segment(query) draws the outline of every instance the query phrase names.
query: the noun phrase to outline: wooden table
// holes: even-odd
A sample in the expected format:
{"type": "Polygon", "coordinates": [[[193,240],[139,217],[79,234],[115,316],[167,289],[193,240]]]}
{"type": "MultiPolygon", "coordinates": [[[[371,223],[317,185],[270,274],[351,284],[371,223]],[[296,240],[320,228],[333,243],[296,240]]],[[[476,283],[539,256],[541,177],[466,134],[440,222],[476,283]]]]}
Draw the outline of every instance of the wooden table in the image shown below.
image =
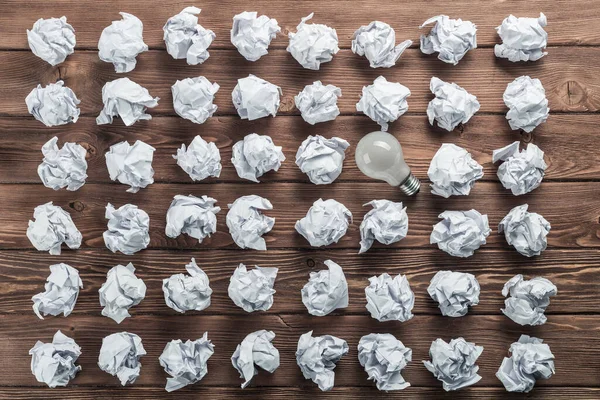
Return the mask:
{"type": "Polygon", "coordinates": [[[203,9],[199,22],[217,34],[206,63],[195,67],[173,59],[165,52],[161,29],[167,19],[193,3],[180,1],[82,1],[0,0],[0,397],[13,399],[166,398],[245,398],[268,399],[301,398],[511,398],[494,375],[511,344],[523,333],[544,338],[556,356],[556,376],[539,382],[527,398],[600,398],[600,226],[600,115],[600,2],[583,0],[557,1],[394,1],[252,1],[207,0],[194,4],[203,9]],[[359,172],[352,157],[357,140],[378,126],[354,109],[362,87],[380,75],[410,87],[409,111],[389,128],[403,144],[407,160],[425,187],[416,198],[407,198],[387,184],[370,180],[359,172]],[[136,69],[126,75],[162,99],[151,120],[125,128],[119,119],[112,125],[97,126],[94,120],[101,108],[101,86],[118,77],[110,64],[98,60],[96,44],[103,28],[119,17],[118,10],[133,13],[144,22],[144,38],[151,50],[140,55],[136,69]],[[372,69],[349,49],[353,30],[378,18],[393,25],[399,42],[408,38],[418,43],[420,23],[440,13],[473,21],[478,27],[478,47],[454,67],[422,54],[415,43],[392,69],[372,69]],[[285,50],[288,42],[283,34],[273,41],[268,54],[256,63],[246,62],[230,44],[229,35],[233,14],[252,9],[277,19],[284,33],[294,30],[301,17],[315,11],[315,22],[336,27],[342,50],[318,72],[302,69],[285,50]],[[358,363],[356,346],[360,337],[371,332],[392,333],[413,349],[413,360],[403,374],[413,387],[394,393],[378,392],[358,363]],[[423,366],[432,339],[462,336],[486,348],[478,362],[483,379],[473,387],[449,395],[423,366]],[[488,215],[493,231],[487,244],[469,259],[452,258],[428,243],[429,235],[440,211],[474,208],[488,215]],[[469,197],[440,198],[429,194],[426,171],[434,152],[446,141],[467,148],[486,172],[469,197]],[[169,395],[164,390],[166,375],[156,360],[168,340],[197,338],[207,331],[216,348],[204,381],[169,395]],[[548,323],[538,327],[521,327],[501,314],[503,284],[516,273],[550,278],[560,290],[547,311],[548,323]],[[549,55],[536,63],[513,63],[494,58],[493,47],[499,40],[494,29],[508,15],[536,17],[541,10],[548,16],[549,55]],[[49,341],[57,328],[75,339],[84,352],[79,360],[83,369],[67,388],[51,390],[36,381],[30,371],[28,351],[37,340],[49,341]],[[491,152],[516,140],[541,146],[549,166],[541,188],[517,198],[499,184],[491,152]],[[312,382],[303,379],[294,355],[299,335],[310,330],[347,339],[351,350],[338,364],[334,391],[322,394],[312,382]],[[273,201],[276,226],[266,237],[268,252],[240,250],[232,241],[225,224],[226,204],[245,194],[258,194],[273,201]],[[89,181],[77,192],[53,191],[41,185],[36,170],[42,158],[40,147],[56,134],[61,142],[78,142],[88,150],[89,181]],[[165,212],[175,194],[211,195],[220,202],[218,233],[200,245],[185,235],[173,240],[164,235],[165,212]],[[35,206],[50,201],[70,212],[84,239],[81,249],[54,256],[34,250],[24,233],[35,206]],[[378,323],[365,310],[364,288],[370,275],[406,273],[417,297],[414,320],[404,323],[378,323]],[[331,186],[314,186],[293,162],[298,145],[310,134],[337,135],[351,142],[342,176],[331,186]],[[451,134],[429,126],[425,114],[432,75],[457,83],[478,97],[482,110],[465,126],[451,134]],[[509,130],[502,94],[510,80],[525,74],[541,79],[550,103],[551,117],[530,135],[509,130]],[[131,202],[150,213],[151,247],[133,256],[115,255],[105,248],[101,234],[107,228],[103,210],[108,201],[118,206],[131,202]],[[388,247],[377,245],[365,255],[358,256],[359,224],[368,209],[361,204],[380,197],[406,203],[411,225],[406,239],[388,247]],[[126,186],[110,182],[103,157],[111,144],[140,139],[155,147],[155,183],[136,194],[125,193],[126,186]],[[100,314],[98,291],[110,267],[132,261],[149,288],[145,299],[120,326],[100,314]],[[293,229],[295,223],[317,198],[335,198],[353,211],[354,223],[339,244],[315,250],[293,229]],[[42,291],[50,263],[66,262],[80,270],[84,286],[72,316],[38,319],[31,310],[31,296],[42,291]],[[322,269],[327,258],[343,266],[350,289],[350,306],[323,318],[308,316],[299,292],[311,271],[322,269]],[[497,224],[511,208],[526,202],[552,224],[548,250],[534,259],[523,258],[497,234],[497,224]],[[246,314],[227,297],[228,278],[239,263],[279,267],[274,306],[267,312],[246,314]],[[481,303],[461,319],[444,318],[426,292],[430,278],[442,268],[474,273],[481,284],[481,303]],[[117,379],[101,371],[95,364],[103,336],[125,330],[140,334],[147,352],[140,377],[133,386],[121,388],[117,379]],[[49,129],[29,116],[23,99],[33,87],[62,79],[80,97],[82,115],[78,123],[49,129]],[[259,185],[238,178],[230,161],[232,145],[249,133],[270,134],[288,157],[279,172],[266,174],[259,185]],[[161,279],[182,271],[191,257],[206,271],[214,291],[211,307],[202,312],[179,315],[164,304],[161,279]],[[241,379],[230,363],[231,354],[245,335],[260,328],[276,332],[274,343],[281,353],[281,367],[272,375],[261,371],[248,389],[240,390],[241,379]],[[66,15],[78,34],[76,52],[54,68],[29,52],[25,32],[37,19],[66,15]],[[174,115],[170,87],[178,79],[200,75],[220,84],[217,115],[201,126],[174,115]],[[229,96],[237,80],[252,73],[283,88],[282,104],[277,117],[248,122],[237,117],[229,96]],[[171,157],[182,143],[188,144],[197,133],[218,144],[224,163],[221,177],[193,184],[171,157]],[[339,102],[342,115],[332,122],[311,126],[301,120],[292,97],[315,79],[342,87],[343,95],[339,102]]]}

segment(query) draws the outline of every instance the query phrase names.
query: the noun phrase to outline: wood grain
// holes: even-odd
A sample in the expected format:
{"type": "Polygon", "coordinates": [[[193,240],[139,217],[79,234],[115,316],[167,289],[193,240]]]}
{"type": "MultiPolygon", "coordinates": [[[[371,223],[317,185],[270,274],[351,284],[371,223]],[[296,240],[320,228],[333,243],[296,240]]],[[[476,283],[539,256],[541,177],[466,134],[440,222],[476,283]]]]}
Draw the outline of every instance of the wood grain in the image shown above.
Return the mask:
{"type": "Polygon", "coordinates": [[[273,330],[277,336],[273,342],[280,352],[281,365],[273,375],[262,372],[253,379],[252,386],[312,386],[312,382],[304,380],[294,358],[299,335],[313,329],[315,335],[330,334],[345,339],[351,349],[336,367],[336,386],[373,386],[357,361],[357,347],[360,337],[373,332],[393,334],[407,346],[413,349],[413,359],[403,374],[414,386],[442,387],[423,366],[421,360],[428,359],[428,352],[431,341],[439,337],[449,340],[454,337],[462,336],[484,347],[484,351],[478,362],[482,379],[477,385],[502,387],[494,375],[513,342],[522,334],[529,334],[545,339],[556,358],[556,366],[559,372],[547,381],[538,381],[537,386],[564,386],[573,384],[573,376],[577,376],[577,384],[583,386],[600,386],[600,376],[596,373],[600,365],[600,336],[596,316],[556,316],[544,325],[537,327],[520,327],[503,316],[480,316],[470,315],[460,318],[441,318],[437,316],[418,316],[403,324],[383,324],[366,316],[342,316],[310,317],[306,315],[283,315],[210,316],[196,315],[172,316],[135,316],[118,325],[105,317],[95,316],[70,316],[65,320],[49,319],[40,324],[36,316],[31,313],[23,316],[0,316],[0,347],[5,364],[11,366],[0,378],[0,384],[39,386],[30,372],[29,359],[25,355],[37,340],[49,341],[58,328],[73,337],[82,348],[82,356],[78,359],[84,370],[71,382],[75,385],[119,386],[117,379],[100,371],[96,365],[102,338],[114,332],[127,331],[140,334],[147,354],[142,360],[142,372],[136,383],[140,385],[163,386],[165,375],[156,360],[167,342],[176,338],[197,338],[207,331],[215,346],[215,353],[208,363],[209,373],[205,384],[220,386],[236,386],[242,383],[229,361],[237,345],[249,333],[260,329],[273,330]]]}
{"type": "MultiPolygon", "coordinates": [[[[326,24],[336,29],[340,42],[340,47],[349,48],[354,31],[373,20],[381,20],[391,24],[396,31],[397,41],[411,39],[417,43],[423,31],[417,28],[429,17],[441,14],[474,22],[478,26],[477,38],[478,46],[491,46],[499,42],[495,29],[510,13],[520,17],[537,17],[542,10],[546,15],[549,23],[546,29],[549,35],[549,45],[600,45],[600,37],[594,17],[600,10],[598,3],[581,0],[562,2],[557,7],[543,0],[533,0],[525,2],[497,1],[479,2],[476,7],[469,0],[460,0],[446,3],[423,0],[415,0],[408,3],[389,0],[379,0],[375,8],[370,0],[298,1],[291,6],[286,2],[275,2],[267,0],[256,0],[250,5],[231,0],[207,0],[198,5],[203,10],[199,17],[199,23],[215,32],[216,36],[211,48],[231,48],[230,33],[233,15],[243,11],[258,11],[278,20],[283,33],[271,43],[271,48],[285,48],[288,43],[286,36],[289,31],[295,32],[300,19],[310,13],[315,12],[314,22],[326,24]]],[[[40,0],[28,0],[26,11],[19,0],[2,0],[1,4],[3,9],[0,21],[3,36],[0,49],[28,49],[25,31],[31,27],[37,18],[66,15],[70,24],[77,30],[77,48],[96,48],[102,30],[114,20],[119,19],[118,11],[130,12],[141,19],[144,24],[144,41],[152,48],[164,48],[162,28],[168,18],[178,13],[190,3],[182,1],[168,1],[149,0],[142,3],[131,0],[120,1],[116,7],[107,7],[101,3],[62,0],[50,3],[40,0]]]]}
{"type": "MultiPolygon", "coordinates": [[[[255,63],[245,61],[234,50],[213,50],[207,63],[197,66],[188,66],[180,60],[174,60],[164,51],[150,51],[139,55],[136,69],[126,76],[147,88],[152,96],[160,97],[159,105],[149,112],[154,115],[173,114],[171,87],[178,79],[202,75],[222,86],[215,97],[219,115],[236,114],[231,99],[231,93],[239,78],[254,74],[281,87],[283,92],[279,114],[296,114],[294,98],[306,85],[318,80],[338,86],[343,90],[338,103],[342,114],[356,114],[356,104],[365,85],[369,85],[381,74],[391,81],[397,81],[410,88],[409,113],[423,114],[432,96],[428,85],[432,76],[455,82],[476,96],[481,104],[480,112],[507,113],[502,97],[507,84],[523,74],[540,79],[546,91],[550,108],[554,112],[576,111],[587,112],[600,110],[600,47],[560,47],[551,49],[551,55],[535,63],[513,63],[495,58],[492,48],[471,50],[458,66],[452,67],[423,54],[417,48],[406,51],[396,67],[384,71],[369,68],[365,60],[355,55],[349,50],[341,50],[331,62],[323,65],[320,71],[305,70],[284,50],[273,50],[268,56],[255,63]]],[[[114,72],[113,65],[99,60],[96,52],[86,51],[77,52],[54,68],[28,51],[14,52],[0,52],[0,77],[4,90],[0,91],[0,115],[29,115],[24,100],[33,87],[63,79],[81,100],[80,108],[83,114],[97,116],[102,108],[101,93],[103,85],[107,82],[125,76],[114,72]]]]}
{"type": "MultiPolygon", "coordinates": [[[[252,132],[270,135],[276,144],[281,146],[287,158],[278,172],[262,176],[261,181],[287,181],[310,182],[295,164],[295,153],[302,142],[308,135],[339,136],[349,141],[351,146],[347,151],[342,174],[337,181],[371,181],[358,170],[354,158],[355,146],[364,134],[376,128],[366,118],[340,116],[333,122],[311,126],[297,117],[279,117],[266,124],[261,121],[248,122],[232,116],[209,119],[204,125],[199,126],[178,117],[157,117],[146,123],[125,127],[119,123],[113,126],[98,126],[93,118],[83,117],[77,123],[49,129],[41,129],[37,120],[0,117],[0,183],[40,183],[37,168],[43,157],[40,150],[44,143],[54,136],[58,136],[60,147],[65,142],[77,142],[88,150],[88,183],[110,183],[104,155],[111,145],[127,140],[131,143],[139,139],[156,148],[154,155],[155,182],[192,183],[188,175],[180,168],[172,157],[184,142],[187,146],[196,134],[214,142],[220,149],[223,169],[219,179],[210,178],[204,182],[242,182],[230,161],[233,144],[252,132]]],[[[407,162],[417,176],[426,177],[430,161],[442,143],[450,142],[466,148],[484,168],[484,180],[497,181],[496,173],[498,165],[492,164],[492,151],[515,141],[536,143],[545,153],[545,159],[548,166],[544,180],[569,180],[600,179],[600,155],[596,148],[598,115],[551,115],[549,121],[537,128],[533,134],[520,134],[511,130],[503,115],[477,115],[460,131],[449,133],[429,124],[425,116],[405,116],[391,126],[390,132],[398,137],[402,144],[407,162]]]]}
{"type": "MultiPolygon", "coordinates": [[[[480,256],[457,263],[453,260],[441,259],[437,250],[396,250],[373,251],[366,256],[358,256],[355,251],[335,250],[311,252],[284,250],[249,255],[241,251],[205,251],[198,253],[189,253],[162,251],[147,251],[127,258],[100,250],[83,250],[59,258],[61,262],[65,262],[78,269],[84,284],[73,313],[100,315],[101,308],[98,302],[98,290],[105,281],[107,271],[116,264],[130,262],[136,267],[136,275],[147,284],[147,293],[142,303],[130,310],[133,315],[178,315],[166,306],[162,289],[162,280],[176,273],[185,273],[184,266],[194,257],[199,265],[208,275],[213,292],[211,306],[200,314],[247,314],[230,300],[227,294],[230,276],[239,263],[245,263],[250,269],[254,265],[279,268],[275,286],[274,304],[268,313],[296,313],[307,316],[306,309],[301,300],[300,291],[307,281],[310,272],[326,268],[322,262],[330,259],[342,266],[349,286],[350,304],[348,308],[336,311],[336,314],[359,314],[368,316],[364,291],[369,277],[386,272],[392,275],[405,274],[416,297],[414,313],[441,316],[436,303],[429,298],[427,288],[432,277],[439,270],[454,270],[473,273],[481,285],[480,304],[472,308],[470,313],[500,315],[500,309],[504,307],[504,297],[500,294],[504,283],[516,274],[521,273],[527,277],[542,276],[556,283],[558,291],[546,313],[553,320],[555,314],[597,313],[598,285],[596,280],[600,264],[600,251],[564,251],[548,250],[539,258],[527,259],[514,252],[482,249],[480,256]]],[[[13,252],[4,250],[0,254],[0,292],[3,314],[31,314],[31,297],[42,291],[48,273],[48,264],[60,262],[34,251],[13,252]]],[[[68,319],[47,317],[66,324],[68,319]]]]}
{"type": "MultiPolygon", "coordinates": [[[[495,231],[488,237],[488,243],[484,248],[500,247],[509,249],[503,236],[497,234],[497,224],[515,206],[528,203],[531,211],[542,215],[553,225],[548,240],[549,245],[564,248],[591,248],[600,246],[599,204],[600,182],[546,182],[530,194],[516,197],[497,183],[478,182],[469,196],[459,196],[447,199],[432,195],[426,187],[415,197],[407,198],[399,190],[384,183],[366,183],[359,185],[348,183],[335,183],[326,187],[300,183],[199,184],[195,185],[167,184],[153,184],[135,194],[126,193],[127,186],[120,184],[86,184],[77,192],[53,191],[40,185],[5,185],[0,197],[4,212],[0,216],[0,248],[33,248],[26,236],[27,223],[37,205],[50,201],[70,212],[74,222],[83,235],[82,248],[91,247],[105,248],[102,234],[106,230],[105,207],[109,202],[118,207],[128,203],[134,203],[150,215],[150,248],[206,249],[211,248],[237,249],[230,236],[225,223],[227,206],[240,196],[255,194],[268,198],[275,208],[265,214],[277,218],[273,230],[264,236],[268,249],[287,248],[310,248],[308,242],[294,230],[294,224],[304,216],[314,201],[321,197],[337,199],[353,213],[354,220],[345,236],[333,247],[358,249],[360,221],[370,208],[361,206],[377,197],[402,202],[408,207],[409,229],[407,237],[387,248],[412,247],[436,248],[428,243],[432,226],[439,222],[438,215],[445,210],[468,210],[472,208],[488,215],[490,227],[495,231]],[[218,215],[218,232],[200,244],[186,235],[171,240],[164,233],[166,211],[176,194],[208,195],[215,198],[223,210],[218,215]]],[[[440,260],[451,259],[445,253],[438,251],[440,260]]],[[[461,260],[453,259],[457,264],[461,260]]]]}

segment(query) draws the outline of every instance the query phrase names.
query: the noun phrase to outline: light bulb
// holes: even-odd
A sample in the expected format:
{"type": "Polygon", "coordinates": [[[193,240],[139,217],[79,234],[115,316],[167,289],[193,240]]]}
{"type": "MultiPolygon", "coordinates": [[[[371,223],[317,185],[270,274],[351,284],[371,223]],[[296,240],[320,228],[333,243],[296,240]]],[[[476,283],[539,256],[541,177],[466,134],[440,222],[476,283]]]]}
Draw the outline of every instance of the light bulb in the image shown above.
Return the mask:
{"type": "Polygon", "coordinates": [[[410,196],[415,195],[420,190],[420,181],[412,174],[410,169],[404,160],[404,158],[401,145],[394,136],[386,132],[376,131],[365,135],[359,142],[356,148],[355,155],[356,162],[359,168],[365,175],[374,179],[382,180],[393,186],[399,187],[404,193],[410,196]]]}

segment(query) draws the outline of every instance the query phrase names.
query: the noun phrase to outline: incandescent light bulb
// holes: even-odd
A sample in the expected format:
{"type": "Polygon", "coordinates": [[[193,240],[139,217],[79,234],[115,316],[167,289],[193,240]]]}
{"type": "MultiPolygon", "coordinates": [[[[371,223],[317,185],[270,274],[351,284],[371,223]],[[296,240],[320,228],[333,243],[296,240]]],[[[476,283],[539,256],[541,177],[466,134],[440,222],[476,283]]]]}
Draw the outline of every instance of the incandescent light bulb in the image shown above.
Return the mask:
{"type": "Polygon", "coordinates": [[[376,131],[365,135],[359,142],[356,148],[355,156],[356,162],[359,168],[365,175],[374,179],[382,180],[393,186],[397,186],[406,194],[410,196],[415,195],[420,190],[420,181],[412,174],[410,169],[404,160],[404,158],[401,145],[394,136],[386,132],[376,131]]]}

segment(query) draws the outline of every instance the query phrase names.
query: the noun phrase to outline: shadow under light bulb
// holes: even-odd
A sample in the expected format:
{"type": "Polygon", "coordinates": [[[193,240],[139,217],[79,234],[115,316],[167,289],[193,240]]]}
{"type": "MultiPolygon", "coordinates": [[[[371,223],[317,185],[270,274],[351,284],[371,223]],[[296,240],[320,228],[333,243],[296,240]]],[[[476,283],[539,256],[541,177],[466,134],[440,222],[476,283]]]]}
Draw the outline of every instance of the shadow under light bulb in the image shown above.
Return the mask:
{"type": "Polygon", "coordinates": [[[394,136],[386,132],[376,131],[365,135],[359,142],[356,148],[355,157],[358,167],[365,175],[374,179],[385,181],[392,186],[399,187],[406,195],[411,196],[419,192],[420,186],[420,181],[412,174],[410,169],[404,160],[404,158],[401,145],[394,136]]]}

